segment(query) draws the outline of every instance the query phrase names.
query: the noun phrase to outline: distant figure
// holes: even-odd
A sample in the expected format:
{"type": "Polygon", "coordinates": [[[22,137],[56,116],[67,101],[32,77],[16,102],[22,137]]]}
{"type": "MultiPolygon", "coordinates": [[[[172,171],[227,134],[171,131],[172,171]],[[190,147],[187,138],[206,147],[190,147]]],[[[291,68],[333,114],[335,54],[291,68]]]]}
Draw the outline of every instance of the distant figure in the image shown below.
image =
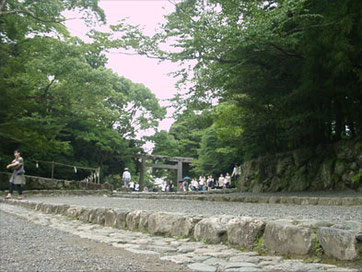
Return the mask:
{"type": "Polygon", "coordinates": [[[186,192],[188,188],[188,184],[187,180],[183,180],[182,187],[184,192],[186,192]]]}
{"type": "Polygon", "coordinates": [[[199,185],[196,179],[195,178],[193,179],[192,180],[191,182],[192,188],[193,191],[198,191],[199,187],[199,185]]]}
{"type": "Polygon", "coordinates": [[[6,167],[7,169],[12,168],[13,172],[10,178],[9,183],[9,193],[6,198],[7,199],[11,199],[13,192],[13,188],[15,184],[18,194],[18,199],[21,200],[23,199],[22,194],[22,190],[21,185],[25,185],[25,179],[24,172],[25,174],[23,158],[19,155],[21,155],[19,150],[14,150],[14,155],[15,159],[11,162],[13,163],[7,165],[6,167]]]}
{"type": "Polygon", "coordinates": [[[139,183],[136,183],[135,186],[135,191],[139,191],[139,183]]]}
{"type": "Polygon", "coordinates": [[[125,172],[124,170],[122,177],[124,183],[124,187],[127,188],[128,188],[128,183],[129,183],[131,179],[131,175],[128,168],[125,168],[125,172]]]}
{"type": "Polygon", "coordinates": [[[166,182],[163,182],[161,186],[161,191],[164,192],[166,191],[166,185],[167,187],[166,182]]]}
{"type": "Polygon", "coordinates": [[[240,166],[237,164],[235,164],[231,177],[234,177],[235,179],[236,182],[241,174],[241,166],[240,166]]]}
{"type": "Polygon", "coordinates": [[[218,180],[218,188],[223,188],[224,186],[225,179],[223,175],[224,174],[221,174],[218,180]]]}
{"type": "Polygon", "coordinates": [[[229,173],[227,173],[225,177],[224,183],[226,188],[230,188],[231,182],[231,177],[229,173]]]}
{"type": "Polygon", "coordinates": [[[173,192],[173,183],[174,182],[170,181],[169,186],[169,192],[173,192]]]}
{"type": "Polygon", "coordinates": [[[206,181],[205,176],[200,176],[199,181],[199,189],[200,191],[204,191],[206,186],[206,181]]]}
{"type": "Polygon", "coordinates": [[[130,191],[135,191],[135,185],[134,181],[130,181],[129,186],[129,188],[132,190],[130,191]]]}
{"type": "Polygon", "coordinates": [[[149,192],[148,187],[146,185],[143,190],[143,192],[149,192]]]}
{"type": "Polygon", "coordinates": [[[214,186],[214,180],[211,174],[210,177],[209,175],[207,181],[208,191],[210,191],[214,186]]]}

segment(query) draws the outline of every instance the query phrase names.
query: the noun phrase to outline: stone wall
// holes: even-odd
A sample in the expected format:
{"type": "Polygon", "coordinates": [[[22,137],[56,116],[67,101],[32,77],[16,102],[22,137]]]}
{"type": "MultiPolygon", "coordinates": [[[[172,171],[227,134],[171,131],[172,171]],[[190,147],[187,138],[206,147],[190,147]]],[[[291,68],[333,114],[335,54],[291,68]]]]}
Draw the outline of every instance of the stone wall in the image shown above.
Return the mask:
{"type": "MultiPolygon", "coordinates": [[[[80,189],[85,190],[100,190],[104,189],[113,190],[113,186],[107,183],[103,184],[99,184],[89,183],[81,181],[73,181],[54,179],[32,176],[26,175],[26,183],[24,187],[23,185],[23,190],[76,190],[80,189]]],[[[11,174],[4,172],[0,172],[0,191],[5,191],[9,189],[9,179],[11,174]]]]}
{"type": "Polygon", "coordinates": [[[290,219],[270,220],[259,218],[223,216],[195,216],[183,214],[137,210],[102,208],[94,208],[62,204],[54,204],[32,201],[5,200],[0,198],[0,203],[6,203],[20,206],[51,214],[61,214],[88,223],[97,224],[115,228],[146,232],[155,235],[160,235],[169,237],[188,238],[211,244],[225,244],[241,250],[252,250],[264,253],[277,253],[282,255],[319,258],[346,261],[361,262],[362,226],[360,222],[348,221],[338,224],[326,221],[310,220],[294,220],[290,219]]]}
{"type": "Polygon", "coordinates": [[[259,192],[276,192],[299,191],[338,190],[352,189],[361,191],[362,185],[361,177],[352,182],[353,177],[362,172],[362,138],[358,138],[350,141],[342,141],[333,145],[326,145],[313,148],[296,150],[292,152],[278,154],[271,156],[267,156],[254,160],[248,161],[242,165],[242,174],[239,180],[238,186],[242,191],[259,192]]]}

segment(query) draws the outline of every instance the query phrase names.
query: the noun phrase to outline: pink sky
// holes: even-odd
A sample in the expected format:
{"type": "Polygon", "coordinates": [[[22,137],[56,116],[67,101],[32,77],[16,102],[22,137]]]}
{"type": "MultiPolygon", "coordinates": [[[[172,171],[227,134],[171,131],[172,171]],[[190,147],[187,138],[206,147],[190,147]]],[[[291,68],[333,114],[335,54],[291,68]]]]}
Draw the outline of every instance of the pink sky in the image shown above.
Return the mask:
{"type": "MultiPolygon", "coordinates": [[[[172,98],[177,91],[174,85],[177,80],[167,75],[169,73],[177,70],[178,65],[168,61],[162,62],[142,56],[131,56],[114,53],[106,55],[109,60],[107,66],[121,76],[123,76],[137,83],[142,83],[152,91],[160,101],[161,105],[166,106],[167,102],[161,100],[172,98]]],[[[117,24],[120,19],[128,18],[127,22],[131,24],[144,26],[145,34],[152,35],[158,27],[159,24],[165,22],[163,16],[170,13],[174,10],[174,5],[168,1],[156,0],[147,0],[143,1],[135,0],[101,0],[99,3],[100,7],[104,10],[107,18],[107,25],[112,25],[117,24]]],[[[83,39],[86,39],[85,35],[90,29],[85,26],[81,20],[68,20],[66,25],[73,36],[78,36],[83,39]]],[[[166,119],[161,122],[159,128],[168,130],[173,121],[172,119],[166,119]]],[[[81,17],[76,13],[66,13],[65,16],[69,17],[81,17]]],[[[107,26],[97,27],[97,29],[105,31],[107,26]]]]}

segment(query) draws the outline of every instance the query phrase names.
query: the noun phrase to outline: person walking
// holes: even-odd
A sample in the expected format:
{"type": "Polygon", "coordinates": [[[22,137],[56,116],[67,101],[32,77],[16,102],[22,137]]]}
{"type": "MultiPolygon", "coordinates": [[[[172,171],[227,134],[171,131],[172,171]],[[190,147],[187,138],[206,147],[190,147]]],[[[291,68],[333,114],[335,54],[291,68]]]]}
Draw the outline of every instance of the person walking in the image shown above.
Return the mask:
{"type": "Polygon", "coordinates": [[[128,168],[125,168],[125,172],[124,170],[122,177],[124,183],[124,187],[127,188],[128,188],[128,183],[129,183],[131,179],[131,175],[128,168]]]}
{"type": "Polygon", "coordinates": [[[10,178],[9,183],[9,193],[6,198],[7,199],[11,199],[13,192],[14,185],[15,185],[18,193],[18,199],[21,200],[23,199],[21,186],[26,184],[25,183],[25,178],[24,174],[25,172],[23,159],[19,150],[14,150],[14,155],[15,159],[11,162],[13,163],[7,165],[6,168],[9,169],[9,168],[13,169],[13,172],[10,178]]]}
{"type": "Polygon", "coordinates": [[[236,182],[241,174],[241,166],[240,166],[237,164],[235,164],[231,177],[235,177],[235,180],[236,182]]]}

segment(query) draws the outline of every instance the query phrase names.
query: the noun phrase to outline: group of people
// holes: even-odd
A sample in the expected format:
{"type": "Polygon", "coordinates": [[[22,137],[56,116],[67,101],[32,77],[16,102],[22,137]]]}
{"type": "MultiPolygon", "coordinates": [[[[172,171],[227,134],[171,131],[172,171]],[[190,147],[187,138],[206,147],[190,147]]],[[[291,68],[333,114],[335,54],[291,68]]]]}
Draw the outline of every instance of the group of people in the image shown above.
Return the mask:
{"type": "Polygon", "coordinates": [[[237,180],[241,173],[241,169],[239,165],[235,163],[235,166],[231,175],[228,173],[226,173],[225,177],[222,173],[216,180],[212,175],[210,175],[206,178],[204,175],[200,176],[198,180],[195,178],[190,181],[188,179],[184,179],[182,183],[182,189],[184,192],[189,191],[208,191],[212,189],[216,189],[231,188],[235,186],[233,185],[232,184],[232,179],[237,180]]]}
{"type": "Polygon", "coordinates": [[[183,181],[182,185],[182,189],[184,192],[189,191],[208,191],[212,189],[215,189],[230,188],[231,184],[231,177],[229,173],[225,174],[225,178],[222,173],[217,180],[211,175],[210,174],[207,178],[204,176],[200,176],[198,180],[194,178],[190,181],[187,180],[187,179],[183,181]]]}
{"type": "Polygon", "coordinates": [[[139,184],[138,182],[134,182],[131,178],[131,175],[128,168],[125,168],[125,170],[122,175],[122,179],[124,183],[124,187],[127,188],[128,188],[132,191],[139,191],[139,184]]]}

